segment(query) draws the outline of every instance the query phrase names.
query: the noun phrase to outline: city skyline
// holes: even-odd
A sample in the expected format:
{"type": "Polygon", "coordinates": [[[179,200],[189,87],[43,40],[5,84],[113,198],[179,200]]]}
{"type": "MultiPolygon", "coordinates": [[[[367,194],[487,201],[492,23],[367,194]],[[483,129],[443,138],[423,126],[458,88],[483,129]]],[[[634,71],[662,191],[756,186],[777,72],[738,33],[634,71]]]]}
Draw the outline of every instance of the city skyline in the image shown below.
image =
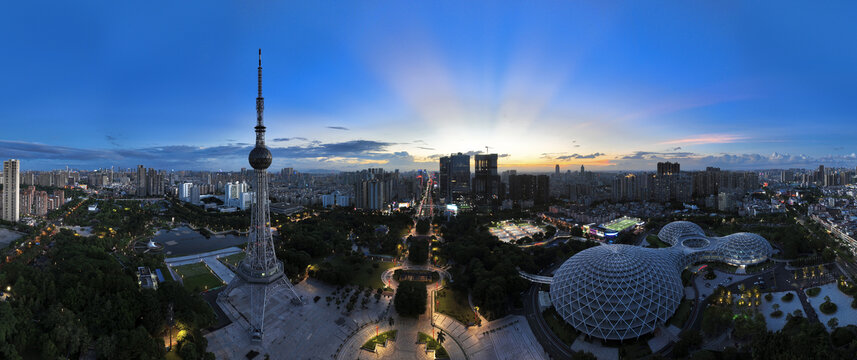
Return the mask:
{"type": "Polygon", "coordinates": [[[437,169],[439,158],[454,153],[498,153],[498,168],[550,172],[556,164],[573,171],[582,165],[593,171],[653,170],[658,161],[678,161],[688,171],[714,166],[726,169],[813,168],[819,165],[850,167],[857,165],[854,89],[857,43],[845,37],[857,30],[847,17],[855,4],[784,8],[749,4],[691,5],[666,9],[657,15],[643,9],[544,3],[525,7],[509,3],[373,5],[234,4],[200,10],[193,5],[174,3],[169,11],[136,9],[116,4],[91,9],[79,4],[40,9],[37,4],[15,3],[0,28],[20,36],[1,40],[9,54],[0,63],[11,72],[0,94],[7,102],[0,110],[7,131],[0,139],[2,157],[21,159],[21,171],[71,167],[82,169],[145,166],[179,170],[237,170],[244,166],[253,141],[244,131],[253,83],[251,69],[256,47],[266,48],[266,61],[275,65],[266,77],[271,146],[275,169],[289,167],[301,170],[437,169]],[[822,22],[811,15],[825,13],[822,22]]]}

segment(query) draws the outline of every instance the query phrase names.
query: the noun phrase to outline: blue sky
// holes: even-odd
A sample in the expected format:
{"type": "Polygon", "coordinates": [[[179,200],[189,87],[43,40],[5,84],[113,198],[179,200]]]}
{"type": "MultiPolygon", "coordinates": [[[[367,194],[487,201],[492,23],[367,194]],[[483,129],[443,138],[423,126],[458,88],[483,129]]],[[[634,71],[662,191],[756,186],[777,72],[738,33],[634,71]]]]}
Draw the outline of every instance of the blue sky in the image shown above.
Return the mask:
{"type": "Polygon", "coordinates": [[[501,167],[535,171],[585,166],[598,170],[652,169],[655,162],[670,158],[690,169],[708,166],[742,169],[857,165],[857,29],[855,1],[784,5],[780,2],[572,2],[348,1],[278,2],[260,1],[152,2],[144,4],[82,3],[28,1],[0,4],[0,66],[4,70],[0,86],[0,158],[20,158],[24,169],[120,167],[145,166],[172,169],[237,169],[244,166],[253,136],[257,49],[262,47],[268,140],[275,156],[273,168],[292,166],[299,169],[436,168],[440,153],[489,151],[501,154],[501,167]]]}

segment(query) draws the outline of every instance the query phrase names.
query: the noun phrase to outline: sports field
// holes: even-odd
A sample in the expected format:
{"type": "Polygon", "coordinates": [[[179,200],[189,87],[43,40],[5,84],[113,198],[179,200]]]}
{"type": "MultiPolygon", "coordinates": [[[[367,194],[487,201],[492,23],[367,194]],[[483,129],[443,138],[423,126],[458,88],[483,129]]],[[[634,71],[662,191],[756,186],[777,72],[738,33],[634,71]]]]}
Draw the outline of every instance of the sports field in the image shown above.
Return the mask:
{"type": "Polygon", "coordinates": [[[491,235],[498,237],[499,241],[506,242],[515,241],[524,237],[531,237],[538,233],[544,233],[545,229],[542,227],[533,225],[529,222],[520,222],[502,221],[489,228],[491,235]]]}
{"type": "Polygon", "coordinates": [[[212,272],[204,262],[196,263],[172,267],[174,271],[181,276],[182,282],[185,288],[193,292],[199,292],[215,288],[223,285],[223,281],[212,272]]]}
{"type": "Polygon", "coordinates": [[[641,221],[640,219],[627,217],[621,217],[623,218],[616,219],[605,224],[603,226],[608,229],[616,231],[622,231],[633,226],[641,221]]]}

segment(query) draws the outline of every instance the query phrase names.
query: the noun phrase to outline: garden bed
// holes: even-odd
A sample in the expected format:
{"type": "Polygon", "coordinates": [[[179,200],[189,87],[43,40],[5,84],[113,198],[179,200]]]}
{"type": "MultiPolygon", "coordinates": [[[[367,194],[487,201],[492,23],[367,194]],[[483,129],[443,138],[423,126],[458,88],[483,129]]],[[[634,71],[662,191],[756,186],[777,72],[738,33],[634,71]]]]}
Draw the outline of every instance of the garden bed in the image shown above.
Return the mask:
{"type": "Polygon", "coordinates": [[[420,331],[418,334],[418,343],[422,344],[426,344],[427,351],[434,351],[435,359],[449,359],[449,355],[445,348],[433,338],[429,335],[420,331]]]}
{"type": "Polygon", "coordinates": [[[397,330],[392,330],[377,335],[373,337],[361,346],[361,349],[366,350],[371,352],[375,352],[376,346],[381,346],[386,347],[388,341],[396,341],[397,330]]]}

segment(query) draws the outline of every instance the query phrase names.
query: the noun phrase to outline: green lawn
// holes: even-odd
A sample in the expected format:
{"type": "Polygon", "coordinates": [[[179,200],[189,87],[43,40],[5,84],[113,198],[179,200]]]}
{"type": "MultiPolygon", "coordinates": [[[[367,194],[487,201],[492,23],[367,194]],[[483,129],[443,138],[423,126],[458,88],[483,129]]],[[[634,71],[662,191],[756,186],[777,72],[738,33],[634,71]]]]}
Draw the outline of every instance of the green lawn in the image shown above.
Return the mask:
{"type": "Polygon", "coordinates": [[[246,257],[246,253],[242,252],[235,254],[224,257],[219,258],[218,260],[223,263],[227,265],[235,266],[239,265],[237,264],[246,257]]]}
{"type": "Polygon", "coordinates": [[[181,276],[185,288],[193,292],[199,292],[218,287],[223,285],[223,282],[202,262],[179,266],[173,268],[175,272],[181,276]]]}
{"type": "Polygon", "coordinates": [[[388,339],[392,341],[396,339],[397,330],[392,330],[380,334],[372,338],[365,343],[363,345],[361,348],[370,351],[374,352],[376,346],[381,345],[386,346],[386,342],[388,339]]]}
{"type": "Polygon", "coordinates": [[[542,315],[553,333],[562,341],[567,345],[571,345],[577,337],[578,333],[570,324],[561,319],[559,315],[553,307],[551,307],[544,311],[542,315]]]}
{"type": "Polygon", "coordinates": [[[435,306],[435,310],[440,313],[447,315],[460,322],[466,325],[474,324],[474,322],[479,322],[469,305],[467,295],[461,292],[446,288],[437,292],[435,298],[436,302],[435,306]]]}
{"type": "Polygon", "coordinates": [[[165,354],[165,359],[168,360],[183,360],[178,354],[176,351],[170,351],[165,354]]]}
{"type": "Polygon", "coordinates": [[[668,322],[670,325],[674,325],[682,329],[690,314],[692,308],[693,302],[690,300],[682,300],[678,308],[675,313],[672,317],[668,322]]]}
{"type": "Polygon", "coordinates": [[[388,269],[393,267],[395,263],[389,262],[375,262],[380,265],[376,268],[372,266],[373,262],[367,262],[358,269],[355,269],[355,272],[352,284],[364,287],[370,287],[374,289],[382,288],[385,286],[381,280],[381,274],[388,269]]]}
{"type": "Polygon", "coordinates": [[[664,248],[672,246],[668,244],[659,239],[660,238],[656,235],[649,235],[646,237],[646,241],[653,247],[660,248],[664,248]]]}

